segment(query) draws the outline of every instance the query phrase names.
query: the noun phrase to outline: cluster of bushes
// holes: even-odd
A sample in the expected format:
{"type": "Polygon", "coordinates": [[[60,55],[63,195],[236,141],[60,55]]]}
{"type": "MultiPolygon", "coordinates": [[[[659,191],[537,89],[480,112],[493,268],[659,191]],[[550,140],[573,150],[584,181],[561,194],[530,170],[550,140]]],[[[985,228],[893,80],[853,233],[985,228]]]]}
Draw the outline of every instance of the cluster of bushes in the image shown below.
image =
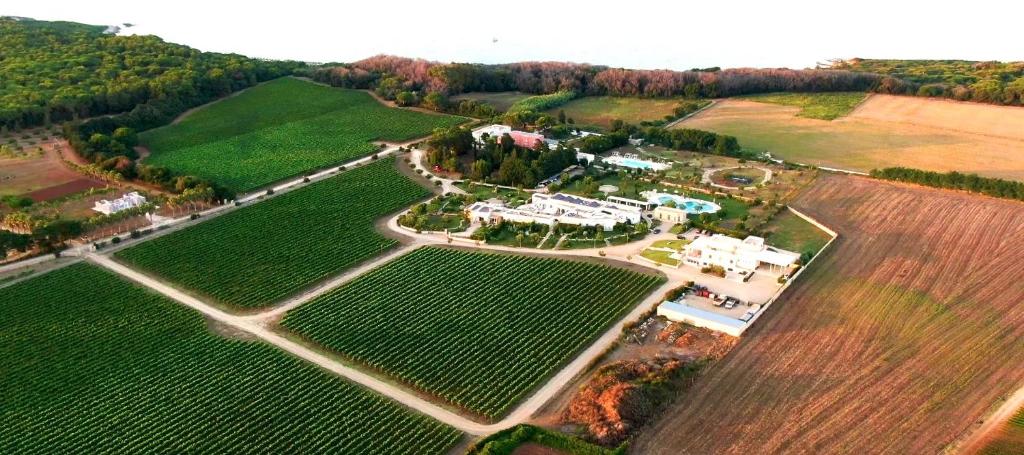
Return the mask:
{"type": "Polygon", "coordinates": [[[639,130],[639,135],[648,143],[679,150],[690,150],[705,153],[740,158],[752,158],[749,153],[743,152],[736,137],[695,129],[668,129],[657,127],[647,127],[639,130]]]}
{"type": "Polygon", "coordinates": [[[614,449],[607,449],[591,444],[568,435],[527,424],[521,424],[498,432],[476,442],[468,448],[465,455],[509,455],[515,452],[518,447],[526,443],[534,443],[555,449],[571,455],[623,455],[625,451],[625,446],[614,449]]]}
{"type": "Polygon", "coordinates": [[[576,96],[575,92],[564,90],[548,94],[531,96],[523,99],[513,104],[508,111],[512,113],[525,111],[540,112],[560,106],[569,102],[576,96]]]}
{"type": "Polygon", "coordinates": [[[552,150],[543,144],[535,149],[516,146],[511,136],[506,135],[496,138],[487,138],[484,144],[477,144],[469,130],[460,127],[438,128],[426,142],[427,150],[425,157],[427,164],[439,166],[448,172],[460,172],[471,180],[486,181],[511,186],[533,187],[542,179],[557,174],[567,167],[577,163],[574,150],[562,147],[552,150]]]}
{"type": "Polygon", "coordinates": [[[979,176],[975,174],[965,174],[953,171],[953,172],[944,173],[901,167],[892,167],[872,170],[869,174],[874,178],[912,183],[933,187],[966,191],[1001,198],[1020,200],[1024,201],[1024,183],[1020,182],[979,176]]]}
{"type": "Polygon", "coordinates": [[[949,98],[958,100],[1008,105],[1024,105],[1024,63],[1020,62],[1007,63],[992,61],[985,62],[958,60],[896,60],[852,59],[833,63],[832,68],[886,75],[873,89],[878,92],[893,94],[949,98]]]}
{"type": "Polygon", "coordinates": [[[705,266],[701,268],[701,272],[707,274],[717,276],[723,278],[726,276],[726,271],[722,266],[718,265],[711,265],[709,266],[705,266]]]}

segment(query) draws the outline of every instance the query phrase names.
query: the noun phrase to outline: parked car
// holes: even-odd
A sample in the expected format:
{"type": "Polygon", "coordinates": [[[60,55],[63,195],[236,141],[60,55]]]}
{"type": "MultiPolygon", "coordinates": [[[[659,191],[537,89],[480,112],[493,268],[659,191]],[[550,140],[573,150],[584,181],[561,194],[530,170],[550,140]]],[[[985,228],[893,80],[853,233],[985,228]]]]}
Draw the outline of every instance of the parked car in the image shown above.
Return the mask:
{"type": "Polygon", "coordinates": [[[662,231],[658,228],[656,228],[652,230],[653,234],[660,234],[661,232],[662,231]]]}

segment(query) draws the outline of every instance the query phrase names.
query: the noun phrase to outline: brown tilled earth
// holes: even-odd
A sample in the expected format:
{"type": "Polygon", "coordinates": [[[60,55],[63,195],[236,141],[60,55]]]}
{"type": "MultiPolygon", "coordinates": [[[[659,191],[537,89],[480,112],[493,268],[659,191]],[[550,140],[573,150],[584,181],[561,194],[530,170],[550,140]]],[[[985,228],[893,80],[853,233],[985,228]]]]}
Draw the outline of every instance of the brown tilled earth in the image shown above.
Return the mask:
{"type": "Polygon", "coordinates": [[[994,405],[1024,380],[1024,252],[1024,204],[940,190],[913,187],[856,177],[830,176],[821,178],[792,205],[838,231],[839,238],[756,324],[729,355],[714,365],[632,447],[632,454],[777,453],[938,453],[972,430],[994,405]]]}

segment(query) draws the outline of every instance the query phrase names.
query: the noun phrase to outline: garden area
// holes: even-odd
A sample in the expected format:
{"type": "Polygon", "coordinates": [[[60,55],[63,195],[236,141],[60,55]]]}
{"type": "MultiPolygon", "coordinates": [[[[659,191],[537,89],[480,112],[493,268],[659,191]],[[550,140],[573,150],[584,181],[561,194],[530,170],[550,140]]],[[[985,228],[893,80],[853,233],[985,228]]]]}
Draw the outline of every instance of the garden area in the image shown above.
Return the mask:
{"type": "Polygon", "coordinates": [[[470,195],[447,194],[438,196],[426,203],[418,203],[412,206],[408,212],[398,217],[397,221],[402,226],[414,229],[418,231],[437,232],[443,231],[452,232],[461,232],[466,230],[470,223],[463,210],[467,206],[475,202],[476,198],[470,195]]]}

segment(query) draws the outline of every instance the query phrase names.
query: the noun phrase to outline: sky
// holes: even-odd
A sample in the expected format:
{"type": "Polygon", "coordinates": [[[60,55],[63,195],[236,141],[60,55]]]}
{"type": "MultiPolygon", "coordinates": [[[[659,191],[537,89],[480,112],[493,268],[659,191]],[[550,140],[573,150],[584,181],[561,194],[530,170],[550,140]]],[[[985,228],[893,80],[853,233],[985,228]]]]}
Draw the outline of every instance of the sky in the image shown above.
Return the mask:
{"type": "Polygon", "coordinates": [[[253,57],[321,62],[349,62],[381,53],[449,62],[502,63],[516,61],[568,61],[631,68],[684,70],[696,67],[776,67],[805,68],[835,58],[954,59],[1024,61],[1019,28],[1015,23],[1024,15],[1024,2],[977,0],[968,3],[943,0],[924,2],[865,0],[843,2],[774,0],[664,1],[637,0],[595,1],[520,0],[515,2],[471,1],[348,1],[320,2],[300,0],[266,2],[270,7],[259,7],[254,3],[183,0],[157,2],[108,0],[33,0],[0,5],[0,14],[108,25],[127,23],[138,24],[129,31],[157,36],[206,51],[233,52],[253,57]]]}

